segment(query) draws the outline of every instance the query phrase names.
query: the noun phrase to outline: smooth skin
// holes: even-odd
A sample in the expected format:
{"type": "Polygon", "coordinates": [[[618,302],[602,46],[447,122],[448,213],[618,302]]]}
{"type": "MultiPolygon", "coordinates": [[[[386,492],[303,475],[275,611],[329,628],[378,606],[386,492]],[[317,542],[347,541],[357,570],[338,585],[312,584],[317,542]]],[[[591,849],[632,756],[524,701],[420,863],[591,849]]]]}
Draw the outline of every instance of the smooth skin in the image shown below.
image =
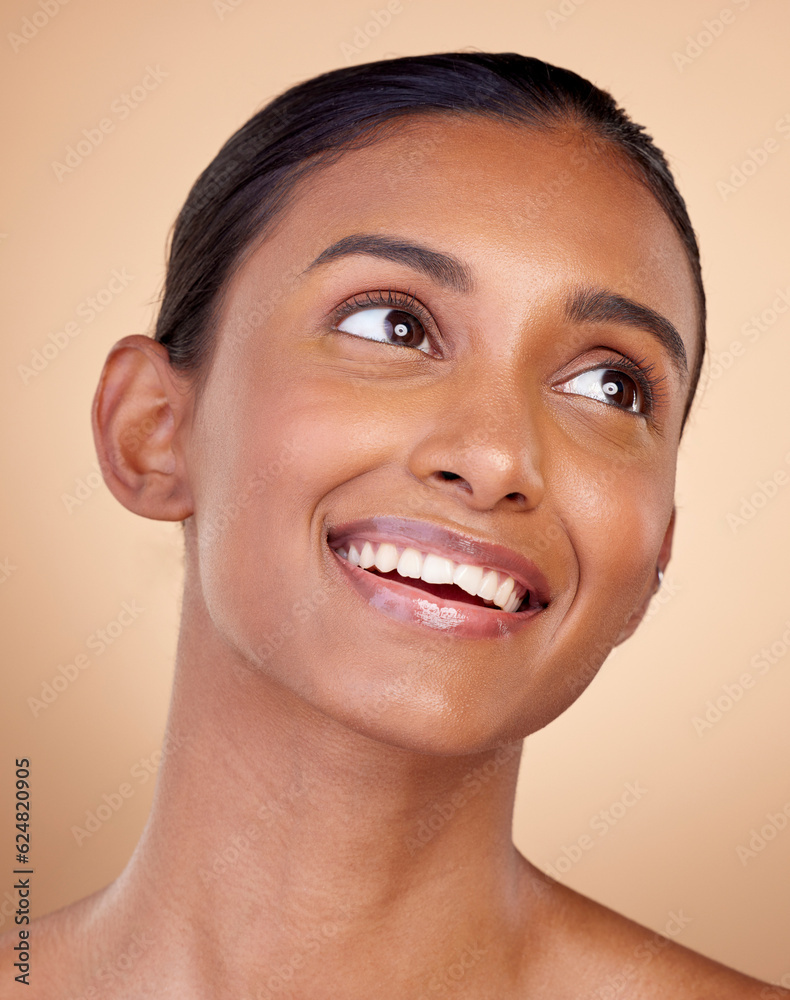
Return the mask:
{"type": "MultiPolygon", "coordinates": [[[[94,434],[107,485],[122,504],[142,517],[185,522],[186,576],[175,685],[163,760],[151,818],[127,870],[108,888],[34,925],[32,998],[198,997],[417,1000],[444,988],[458,998],[759,997],[764,986],[625,919],[544,876],[512,845],[511,824],[522,739],[557,717],[581,692],[612,648],[638,626],[671,553],[676,456],[690,378],[655,335],[637,325],[570,320],[565,303],[581,287],[630,297],[665,317],[680,332],[691,370],[698,348],[694,286],[681,241],[652,194],[619,163],[573,130],[537,134],[474,117],[413,118],[368,148],[352,151],[302,181],[276,229],[246,257],[227,287],[209,374],[200,392],[170,366],[165,348],[143,336],[124,337],[107,358],[94,404],[94,434]],[[467,639],[391,620],[351,590],[325,540],[332,525],[376,515],[408,515],[506,546],[534,560],[551,584],[552,602],[526,629],[500,639],[467,639]],[[389,290],[416,296],[431,351],[379,341],[338,329],[337,308],[352,297],[389,290]],[[374,234],[415,243],[460,259],[471,287],[451,288],[403,262],[358,253],[309,267],[325,248],[352,234],[374,234]],[[659,380],[652,409],[640,414],[578,391],[579,374],[628,358],[659,380]],[[439,830],[420,840],[426,819],[461,792],[465,800],[439,830]]],[[[6,997],[11,973],[7,938],[0,989],[6,997]]]]}

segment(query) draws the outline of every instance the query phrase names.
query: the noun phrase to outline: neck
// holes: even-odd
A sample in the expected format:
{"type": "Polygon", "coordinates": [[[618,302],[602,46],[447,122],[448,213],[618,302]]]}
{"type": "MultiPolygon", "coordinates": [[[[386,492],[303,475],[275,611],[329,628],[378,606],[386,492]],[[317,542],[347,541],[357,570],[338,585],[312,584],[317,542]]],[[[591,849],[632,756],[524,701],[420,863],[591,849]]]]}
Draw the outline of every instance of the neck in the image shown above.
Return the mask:
{"type": "Polygon", "coordinates": [[[234,995],[264,998],[288,987],[301,997],[320,987],[320,995],[379,996],[386,976],[396,995],[429,995],[432,982],[462,967],[466,981],[515,982],[520,963],[527,905],[535,873],[513,846],[510,832],[522,742],[475,754],[452,757],[423,754],[375,741],[314,710],[306,702],[230,656],[196,602],[185,602],[173,697],[152,815],[137,851],[122,877],[101,897],[101,908],[112,910],[116,937],[134,927],[149,927],[174,959],[172,976],[238,991],[234,995]]]}

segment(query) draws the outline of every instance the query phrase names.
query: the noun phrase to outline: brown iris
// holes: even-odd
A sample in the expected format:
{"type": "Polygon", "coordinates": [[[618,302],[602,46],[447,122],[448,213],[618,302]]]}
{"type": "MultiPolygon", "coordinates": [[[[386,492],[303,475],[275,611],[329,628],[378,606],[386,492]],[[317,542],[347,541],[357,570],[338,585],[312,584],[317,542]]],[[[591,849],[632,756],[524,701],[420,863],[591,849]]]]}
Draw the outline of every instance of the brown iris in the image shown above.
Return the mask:
{"type": "Polygon", "coordinates": [[[400,310],[390,310],[387,314],[384,321],[387,335],[393,343],[417,348],[426,336],[421,323],[414,317],[408,313],[400,310]]]}

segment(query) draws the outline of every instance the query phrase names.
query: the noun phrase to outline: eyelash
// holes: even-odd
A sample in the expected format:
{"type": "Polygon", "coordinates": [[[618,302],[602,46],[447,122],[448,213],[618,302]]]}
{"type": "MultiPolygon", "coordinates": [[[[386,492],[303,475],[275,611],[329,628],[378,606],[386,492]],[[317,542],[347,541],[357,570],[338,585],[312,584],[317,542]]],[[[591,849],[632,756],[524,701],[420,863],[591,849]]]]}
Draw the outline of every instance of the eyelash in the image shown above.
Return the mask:
{"type": "MultiPolygon", "coordinates": [[[[619,371],[631,377],[639,387],[645,403],[645,413],[635,413],[636,416],[652,414],[657,404],[665,398],[664,383],[666,376],[657,377],[654,373],[656,364],[648,362],[645,357],[633,360],[623,355],[610,355],[584,371],[592,371],[605,368],[619,371]]],[[[390,306],[411,313],[419,320],[431,341],[429,330],[432,326],[432,321],[429,315],[413,294],[407,294],[391,289],[387,289],[356,295],[339,306],[332,317],[332,326],[341,322],[345,317],[358,310],[373,307],[390,306]]],[[[619,407],[615,407],[623,412],[631,412],[619,407]]]]}

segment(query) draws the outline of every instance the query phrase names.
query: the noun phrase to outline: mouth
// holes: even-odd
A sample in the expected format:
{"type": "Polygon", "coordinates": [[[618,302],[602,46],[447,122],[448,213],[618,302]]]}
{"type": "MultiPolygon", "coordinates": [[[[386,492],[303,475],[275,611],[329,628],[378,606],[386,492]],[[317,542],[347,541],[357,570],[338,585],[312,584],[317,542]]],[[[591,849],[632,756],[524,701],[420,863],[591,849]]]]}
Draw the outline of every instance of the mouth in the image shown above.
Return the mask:
{"type": "Polygon", "coordinates": [[[545,577],[531,562],[512,550],[428,523],[390,517],[378,517],[339,526],[328,532],[327,543],[340,562],[349,581],[374,606],[395,618],[463,632],[469,635],[503,634],[542,611],[549,604],[549,589],[545,577]]]}

